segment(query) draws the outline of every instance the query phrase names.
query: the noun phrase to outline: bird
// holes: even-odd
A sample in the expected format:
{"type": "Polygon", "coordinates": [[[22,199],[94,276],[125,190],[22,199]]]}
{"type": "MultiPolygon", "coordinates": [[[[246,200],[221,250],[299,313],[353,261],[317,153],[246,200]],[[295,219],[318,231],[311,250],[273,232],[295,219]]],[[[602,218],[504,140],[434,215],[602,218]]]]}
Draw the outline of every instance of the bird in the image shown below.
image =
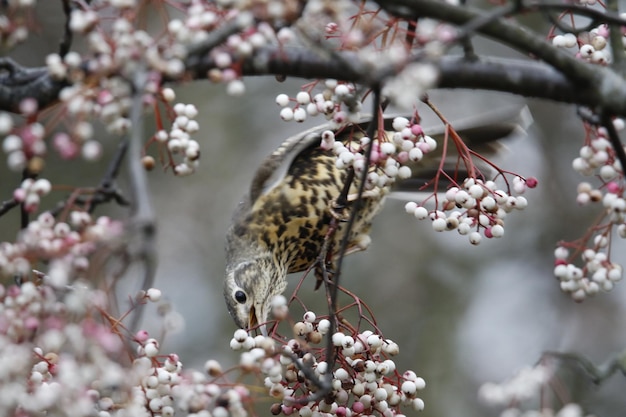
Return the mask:
{"type": "MultiPolygon", "coordinates": [[[[273,297],[282,293],[287,288],[287,274],[306,271],[317,263],[334,219],[339,221],[329,248],[338,248],[346,230],[345,217],[352,207],[358,191],[358,181],[351,181],[346,208],[336,206],[348,177],[348,169],[338,167],[336,153],[320,145],[322,137],[329,129],[329,125],[321,125],[288,138],[263,161],[255,173],[248,191],[236,208],[226,235],[226,268],[223,290],[228,311],[238,327],[249,330],[259,327],[264,335],[273,297]]],[[[397,184],[374,187],[362,194],[362,202],[351,230],[345,255],[366,249],[370,241],[369,234],[372,222],[382,207],[385,197],[396,188],[404,192],[411,187],[415,190],[424,186],[439,166],[437,156],[430,156],[412,168],[413,176],[397,184]]],[[[460,121],[451,125],[473,151],[477,147],[490,148],[486,153],[492,153],[498,140],[523,131],[529,123],[529,109],[522,109],[495,111],[488,115],[460,121]]],[[[364,134],[369,118],[365,117],[358,122],[347,126],[335,133],[335,140],[347,144],[364,134]]],[[[440,126],[432,129],[424,129],[424,133],[433,137],[442,136],[444,127],[440,126]]],[[[391,134],[393,117],[385,117],[383,129],[388,138],[391,134]]]]}

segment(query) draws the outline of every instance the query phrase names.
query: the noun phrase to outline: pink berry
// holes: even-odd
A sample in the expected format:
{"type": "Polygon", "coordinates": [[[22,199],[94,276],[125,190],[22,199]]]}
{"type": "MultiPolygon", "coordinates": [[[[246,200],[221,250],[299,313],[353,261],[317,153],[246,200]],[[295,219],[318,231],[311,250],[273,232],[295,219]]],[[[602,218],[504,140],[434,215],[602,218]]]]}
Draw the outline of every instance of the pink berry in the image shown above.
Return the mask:
{"type": "Polygon", "coordinates": [[[136,341],[142,343],[146,341],[149,337],[149,333],[145,330],[140,330],[136,332],[135,337],[136,341]]]}
{"type": "Polygon", "coordinates": [[[530,188],[535,188],[538,184],[538,180],[534,177],[530,177],[526,178],[526,185],[530,188]]]}
{"type": "Polygon", "coordinates": [[[411,126],[411,133],[416,136],[422,136],[424,133],[422,128],[421,125],[417,124],[415,124],[411,126]]]}
{"type": "Polygon", "coordinates": [[[39,320],[35,317],[31,317],[33,316],[26,318],[26,320],[24,322],[24,327],[29,330],[36,330],[39,326],[39,320]]]}
{"type": "Polygon", "coordinates": [[[354,402],[352,406],[352,410],[356,413],[362,413],[365,409],[364,404],[358,401],[356,402],[354,402]]]}
{"type": "Polygon", "coordinates": [[[22,202],[23,202],[26,197],[27,192],[26,191],[26,190],[22,188],[19,188],[14,190],[13,195],[14,200],[21,203],[22,202]]]}
{"type": "Polygon", "coordinates": [[[608,192],[614,194],[618,194],[620,190],[619,184],[613,180],[606,185],[607,189],[608,192]]]}

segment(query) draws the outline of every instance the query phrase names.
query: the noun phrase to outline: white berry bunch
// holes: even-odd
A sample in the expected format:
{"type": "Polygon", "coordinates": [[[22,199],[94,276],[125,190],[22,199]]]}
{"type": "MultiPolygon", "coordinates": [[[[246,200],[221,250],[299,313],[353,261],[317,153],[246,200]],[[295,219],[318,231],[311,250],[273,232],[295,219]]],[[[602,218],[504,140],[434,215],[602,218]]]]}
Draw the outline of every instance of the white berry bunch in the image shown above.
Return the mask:
{"type": "MultiPolygon", "coordinates": [[[[600,205],[603,214],[584,237],[572,242],[560,242],[555,251],[555,264],[554,273],[560,282],[561,289],[572,296],[574,300],[581,301],[601,291],[611,291],[616,283],[623,278],[623,266],[612,261],[610,257],[611,251],[611,243],[614,238],[626,238],[626,200],[624,196],[626,183],[621,165],[604,129],[588,129],[589,135],[577,158],[572,163],[574,169],[584,176],[597,178],[598,185],[594,186],[591,182],[583,181],[578,184],[576,201],[581,205],[600,205]]],[[[616,130],[623,130],[624,124],[620,118],[613,121],[616,130]]]]}
{"type": "MultiPolygon", "coordinates": [[[[0,137],[3,137],[2,144],[2,148],[7,157],[7,165],[11,171],[20,172],[27,168],[37,172],[41,169],[42,159],[45,155],[47,147],[45,141],[46,129],[40,122],[26,122],[23,126],[15,127],[11,116],[5,113],[0,113],[0,137]]],[[[27,99],[22,102],[20,107],[24,115],[31,115],[37,112],[37,103],[32,99],[27,99]]]]}
{"type": "Polygon", "coordinates": [[[521,409],[520,405],[532,399],[538,398],[550,384],[554,376],[554,370],[545,365],[538,365],[534,367],[526,367],[520,370],[514,377],[509,380],[499,384],[490,382],[482,385],[479,390],[479,398],[485,403],[489,405],[506,407],[499,416],[504,417],[534,417],[539,415],[549,417],[592,417],[585,413],[580,405],[573,403],[564,404],[559,410],[554,410],[549,407],[542,407],[540,411],[536,410],[525,410],[521,409]]]}
{"type": "Polygon", "coordinates": [[[2,367],[0,374],[0,384],[3,388],[3,399],[0,403],[0,415],[29,415],[45,413],[61,416],[92,416],[107,403],[98,400],[108,396],[124,397],[129,391],[127,381],[133,377],[120,366],[119,355],[124,345],[118,335],[112,333],[110,328],[88,317],[99,309],[106,309],[106,296],[99,291],[90,289],[85,283],[77,283],[71,291],[58,292],[46,285],[37,286],[31,282],[25,282],[20,286],[0,287],[0,360],[2,367]]]}
{"type": "MultiPolygon", "coordinates": [[[[26,228],[21,231],[15,243],[3,242],[0,246],[0,275],[6,277],[18,277],[26,278],[32,275],[35,262],[43,260],[50,260],[47,270],[43,275],[45,280],[54,287],[61,288],[70,283],[69,278],[76,279],[86,272],[90,264],[89,257],[95,250],[98,243],[105,243],[121,235],[123,229],[121,223],[104,216],[93,220],[89,214],[82,212],[74,211],[70,213],[68,222],[57,221],[50,213],[46,212],[39,215],[37,219],[30,222],[26,228]]],[[[29,187],[29,191],[37,186],[37,179],[29,187]]]]}
{"type": "MultiPolygon", "coordinates": [[[[301,320],[291,326],[295,337],[283,338],[274,333],[273,338],[262,336],[251,337],[245,330],[236,330],[230,347],[241,352],[240,369],[261,376],[270,396],[277,401],[269,408],[273,415],[298,415],[302,417],[309,417],[323,413],[343,417],[372,415],[389,416],[401,416],[403,406],[420,412],[425,406],[418,392],[425,387],[425,382],[411,370],[399,374],[392,358],[400,352],[396,343],[371,330],[360,331],[344,328],[331,336],[336,355],[332,364],[327,362],[325,345],[331,322],[325,317],[318,317],[313,311],[306,311],[301,320]],[[322,398],[311,398],[320,387],[321,381],[330,380],[331,388],[327,395],[322,398]]],[[[285,311],[286,303],[283,297],[278,297],[273,304],[273,310],[285,311]]]]}
{"type": "MultiPolygon", "coordinates": [[[[454,143],[462,147],[459,158],[472,176],[447,189],[442,199],[435,192],[419,204],[413,201],[406,204],[405,210],[420,220],[430,219],[434,230],[439,232],[456,230],[460,235],[468,236],[470,244],[479,245],[483,236],[487,238],[498,238],[504,235],[504,220],[507,215],[516,210],[522,210],[529,204],[523,194],[527,189],[536,187],[538,183],[534,177],[525,178],[514,175],[509,175],[513,180],[501,189],[495,181],[485,180],[472,161],[470,152],[460,140],[454,143]],[[436,207],[428,210],[425,204],[434,199],[436,207]]],[[[388,186],[399,180],[410,178],[413,174],[412,167],[440,146],[434,138],[425,134],[421,126],[403,117],[395,117],[392,123],[393,131],[381,133],[372,143],[369,170],[365,187],[369,192],[384,192],[388,186]]],[[[352,167],[358,175],[365,169],[365,148],[372,141],[355,127],[349,127],[350,131],[342,131],[341,135],[349,135],[351,140],[346,143],[335,139],[336,133],[331,130],[324,131],[321,135],[321,148],[333,151],[337,157],[336,166],[341,169],[352,167]]],[[[439,175],[443,175],[450,180],[455,176],[440,169],[439,175]]],[[[507,174],[500,171],[502,178],[507,174]]]]}
{"type": "Polygon", "coordinates": [[[12,48],[27,40],[29,35],[29,30],[33,28],[34,15],[33,10],[37,3],[37,0],[9,0],[3,7],[3,14],[0,18],[0,41],[4,47],[12,48]]]}
{"type": "Polygon", "coordinates": [[[410,202],[405,205],[407,213],[412,214],[419,220],[431,219],[433,230],[440,232],[456,230],[460,235],[467,236],[471,244],[476,245],[480,244],[483,236],[489,239],[503,237],[505,230],[505,218],[512,212],[516,210],[523,210],[528,204],[526,198],[520,194],[528,188],[533,188],[538,184],[534,178],[523,178],[516,175],[513,179],[513,189],[509,191],[499,188],[494,181],[485,181],[480,178],[468,178],[464,180],[461,186],[453,186],[446,191],[443,199],[437,199],[438,208],[429,210],[422,204],[410,202]]]}
{"type": "MultiPolygon", "coordinates": [[[[609,42],[609,31],[607,25],[603,24],[588,32],[582,32],[577,36],[572,33],[566,33],[561,35],[557,35],[552,38],[553,45],[560,48],[571,49],[575,51],[576,56],[587,61],[594,64],[605,65],[611,63],[611,54],[607,46],[609,42]]],[[[584,0],[585,4],[595,3],[596,0],[584,0]]]]}
{"type": "Polygon", "coordinates": [[[43,178],[35,179],[28,178],[23,181],[22,182],[19,188],[15,189],[13,193],[13,197],[16,202],[23,204],[24,210],[30,213],[35,212],[39,206],[41,197],[47,195],[51,190],[51,184],[49,180],[43,178]]]}
{"type": "MultiPolygon", "coordinates": [[[[175,158],[181,158],[180,162],[172,162],[174,165],[174,174],[181,176],[185,176],[194,173],[199,164],[200,154],[200,146],[198,142],[190,137],[199,130],[199,125],[196,119],[198,112],[197,108],[193,104],[176,103],[173,107],[175,118],[169,131],[163,130],[159,130],[154,136],[154,140],[161,144],[165,145],[172,160],[175,158]]],[[[173,90],[169,89],[163,89],[163,95],[169,102],[173,100],[175,96],[173,90]]]]}
{"type": "Polygon", "coordinates": [[[341,169],[353,167],[356,173],[362,173],[365,168],[365,152],[371,141],[372,147],[370,158],[370,166],[365,187],[370,190],[387,186],[399,179],[409,178],[412,174],[409,164],[421,161],[425,154],[432,152],[437,148],[437,142],[431,137],[423,133],[421,126],[417,124],[409,125],[409,119],[399,117],[394,119],[394,132],[382,131],[373,141],[355,126],[347,127],[351,130],[340,131],[341,135],[347,135],[351,139],[345,144],[335,138],[336,133],[331,130],[324,131],[321,135],[322,139],[320,145],[323,149],[332,150],[337,157],[335,165],[341,169]]]}
{"type": "MultiPolygon", "coordinates": [[[[535,417],[539,416],[552,417],[594,417],[594,415],[585,413],[583,409],[579,404],[573,403],[567,403],[562,408],[557,411],[547,408],[543,408],[540,410],[522,410],[515,408],[508,408],[501,413],[499,417],[535,417]]],[[[587,0],[591,2],[596,0],[587,0]]]]}
{"type": "MultiPolygon", "coordinates": [[[[206,361],[204,370],[185,370],[177,353],[161,354],[159,341],[142,329],[132,336],[124,329],[122,321],[114,318],[109,311],[109,294],[91,287],[86,281],[77,281],[60,291],[44,283],[39,286],[28,280],[20,285],[0,286],[0,385],[2,389],[0,415],[35,415],[44,414],[65,417],[146,417],[184,415],[195,417],[245,417],[250,396],[248,389],[240,384],[214,382],[223,376],[222,366],[215,360],[206,361]],[[129,344],[137,344],[136,352],[128,351],[129,344]]],[[[161,291],[151,287],[136,300],[141,303],[158,302],[161,298],[161,291]]]]}
{"type": "Polygon", "coordinates": [[[322,91],[318,93],[312,93],[317,83],[307,86],[304,90],[299,92],[295,98],[291,98],[286,94],[279,94],[276,98],[276,103],[281,107],[280,116],[283,121],[290,121],[302,122],[309,117],[314,117],[320,115],[324,116],[328,121],[330,129],[334,130],[359,120],[361,108],[361,102],[356,93],[354,85],[350,83],[338,82],[337,80],[329,79],[324,81],[322,91]]]}
{"type": "Polygon", "coordinates": [[[585,249],[580,256],[584,263],[582,267],[570,262],[570,251],[565,246],[559,246],[555,251],[555,263],[554,274],[559,279],[561,288],[564,292],[569,293],[574,300],[583,301],[586,297],[594,295],[600,291],[611,291],[616,283],[623,279],[623,266],[610,261],[608,249],[610,238],[598,233],[593,240],[595,250],[591,248],[585,249]]]}
{"type": "Polygon", "coordinates": [[[508,380],[501,383],[486,383],[479,388],[479,396],[486,404],[506,406],[515,402],[521,402],[534,397],[540,392],[542,387],[547,384],[552,376],[552,371],[546,366],[542,365],[538,365],[534,367],[526,367],[522,369],[513,377],[508,380]]]}

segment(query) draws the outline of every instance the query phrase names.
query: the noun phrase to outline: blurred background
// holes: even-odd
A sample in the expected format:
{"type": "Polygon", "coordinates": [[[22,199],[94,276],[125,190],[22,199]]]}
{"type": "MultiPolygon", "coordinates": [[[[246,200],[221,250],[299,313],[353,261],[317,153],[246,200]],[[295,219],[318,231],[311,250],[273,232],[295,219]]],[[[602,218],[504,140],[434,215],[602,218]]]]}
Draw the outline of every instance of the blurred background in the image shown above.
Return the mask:
{"type": "MultiPolygon", "coordinates": [[[[341,283],[358,294],[373,310],[384,335],[400,344],[400,355],[395,359],[399,370],[412,369],[427,381],[423,395],[427,416],[497,416],[500,410],[483,405],[478,399],[477,390],[486,381],[500,382],[539,360],[543,351],[554,350],[580,353],[598,365],[626,346],[625,284],[619,283],[613,291],[578,304],[562,293],[552,273],[554,244],[562,239],[573,239],[582,235],[598,213],[594,208],[576,206],[576,184],[583,179],[570,168],[585,135],[573,107],[547,102],[528,101],[535,120],[526,139],[507,142],[509,150],[496,161],[503,168],[540,179],[538,188],[527,192],[528,208],[507,217],[505,236],[501,239],[484,240],[477,248],[456,233],[435,233],[428,222],[419,222],[404,212],[404,201],[389,200],[374,224],[370,249],[346,258],[341,283]]],[[[274,99],[281,92],[294,97],[304,80],[290,79],[280,84],[272,78],[247,78],[245,96],[238,98],[226,96],[223,86],[200,81],[175,88],[178,101],[198,106],[201,131],[196,137],[202,148],[201,168],[192,177],[178,178],[157,169],[148,175],[158,222],[159,265],[156,284],[184,319],[184,328],[167,336],[161,352],[177,352],[187,368],[200,367],[211,356],[231,365],[238,357],[227,347],[235,327],[225,308],[222,293],[225,233],[234,209],[246,191],[258,165],[284,138],[324,121],[318,118],[301,124],[281,122],[274,99]]],[[[525,102],[514,96],[469,91],[433,91],[430,98],[452,120],[506,106],[522,106],[525,102]]],[[[55,185],[96,186],[119,139],[102,135],[106,152],[99,164],[51,159],[44,174],[55,185]]],[[[62,16],[55,2],[43,2],[37,13],[45,23],[37,37],[10,55],[24,65],[43,65],[46,54],[56,50],[62,16]]],[[[624,378],[617,376],[597,389],[582,383],[584,394],[570,393],[596,415],[619,416],[626,407],[624,378]]],[[[19,182],[19,174],[10,172],[0,163],[0,199],[6,200],[19,182]]],[[[308,280],[301,295],[314,311],[324,311],[324,293],[312,291],[313,279],[308,280]]],[[[1,240],[13,240],[18,227],[17,212],[2,217],[1,240]]],[[[614,261],[626,263],[624,242],[615,241],[611,251],[614,261]]],[[[144,326],[155,333],[160,329],[154,310],[147,309],[144,326]]],[[[502,54],[492,42],[478,44],[478,52],[502,54]]],[[[98,212],[123,217],[126,211],[104,206],[98,212]]],[[[139,288],[140,277],[129,277],[128,288],[139,288]]],[[[55,191],[49,198],[54,203],[66,195],[55,191]]],[[[145,130],[150,131],[154,121],[147,117],[145,130]]],[[[292,289],[299,277],[290,278],[292,289]]]]}

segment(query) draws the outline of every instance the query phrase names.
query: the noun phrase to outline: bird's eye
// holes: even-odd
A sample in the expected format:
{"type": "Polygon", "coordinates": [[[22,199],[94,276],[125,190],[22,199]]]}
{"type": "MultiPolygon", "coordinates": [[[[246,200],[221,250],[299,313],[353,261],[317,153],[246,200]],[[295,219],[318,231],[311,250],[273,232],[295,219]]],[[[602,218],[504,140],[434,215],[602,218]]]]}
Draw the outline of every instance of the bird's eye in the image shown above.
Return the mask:
{"type": "Polygon", "coordinates": [[[234,296],[237,302],[241,303],[239,304],[243,304],[246,302],[247,298],[246,294],[243,291],[239,290],[235,292],[234,296]]]}

